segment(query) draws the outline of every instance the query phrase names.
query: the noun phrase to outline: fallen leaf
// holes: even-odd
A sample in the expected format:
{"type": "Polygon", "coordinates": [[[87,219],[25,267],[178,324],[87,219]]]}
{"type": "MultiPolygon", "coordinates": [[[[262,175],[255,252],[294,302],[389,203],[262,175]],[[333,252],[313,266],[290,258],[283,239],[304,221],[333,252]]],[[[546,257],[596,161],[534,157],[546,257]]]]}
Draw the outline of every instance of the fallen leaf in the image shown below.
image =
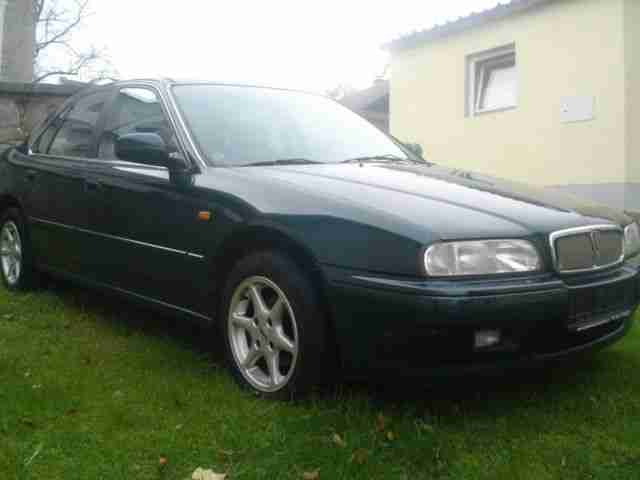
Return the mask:
{"type": "Polygon", "coordinates": [[[166,465],[168,461],[166,457],[162,456],[160,457],[159,458],[159,462],[158,462],[160,466],[164,466],[166,465]]]}
{"type": "Polygon", "coordinates": [[[395,440],[395,436],[393,432],[392,431],[388,431],[386,434],[386,437],[388,441],[393,441],[395,440]]]}
{"type": "Polygon", "coordinates": [[[353,463],[360,464],[360,465],[365,463],[369,454],[368,450],[362,449],[356,449],[351,456],[350,461],[353,463]]]}
{"type": "Polygon", "coordinates": [[[345,448],[347,445],[345,441],[339,434],[335,433],[334,433],[332,437],[333,442],[340,447],[345,448]]]}
{"type": "Polygon", "coordinates": [[[433,432],[435,430],[433,426],[430,424],[426,423],[422,421],[418,421],[420,422],[416,423],[417,428],[421,429],[421,430],[429,432],[433,432]]]}
{"type": "Polygon", "coordinates": [[[381,432],[385,430],[386,423],[386,419],[382,413],[379,413],[376,418],[376,431],[381,432]]]}
{"type": "Polygon", "coordinates": [[[320,477],[318,468],[317,470],[306,472],[304,472],[302,476],[304,480],[319,480],[320,477]]]}
{"type": "Polygon", "coordinates": [[[32,420],[28,418],[23,418],[19,421],[23,424],[30,427],[35,427],[36,425],[35,421],[32,420]]]}
{"type": "Polygon", "coordinates": [[[192,480],[226,480],[226,474],[222,474],[216,473],[209,469],[203,469],[199,467],[192,473],[192,480]]]}

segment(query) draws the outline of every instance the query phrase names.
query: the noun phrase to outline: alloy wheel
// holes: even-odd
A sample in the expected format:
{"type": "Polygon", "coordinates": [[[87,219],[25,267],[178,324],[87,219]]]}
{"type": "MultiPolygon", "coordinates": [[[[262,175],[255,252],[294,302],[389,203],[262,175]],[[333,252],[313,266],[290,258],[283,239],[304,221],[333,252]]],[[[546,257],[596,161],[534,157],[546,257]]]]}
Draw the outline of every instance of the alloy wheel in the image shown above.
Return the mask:
{"type": "Polygon", "coordinates": [[[273,281],[261,276],[253,276],[241,282],[235,290],[231,300],[227,322],[228,338],[235,363],[245,380],[259,392],[275,392],[286,386],[295,369],[299,349],[297,324],[291,304],[284,293],[273,281]]]}
{"type": "Polygon", "coordinates": [[[22,244],[18,228],[13,220],[8,220],[2,227],[0,234],[0,261],[5,279],[10,286],[16,285],[19,281],[22,270],[22,244]]]}

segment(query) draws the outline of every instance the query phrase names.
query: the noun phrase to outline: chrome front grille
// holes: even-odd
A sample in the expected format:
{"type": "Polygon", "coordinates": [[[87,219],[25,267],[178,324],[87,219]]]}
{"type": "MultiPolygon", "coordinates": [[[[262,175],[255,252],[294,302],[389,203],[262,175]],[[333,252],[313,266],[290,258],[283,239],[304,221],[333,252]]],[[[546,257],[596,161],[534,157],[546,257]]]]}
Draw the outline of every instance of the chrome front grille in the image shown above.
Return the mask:
{"type": "Polygon", "coordinates": [[[550,240],[555,269],[562,273],[575,273],[603,269],[618,264],[624,260],[624,233],[621,227],[613,225],[596,225],[598,226],[581,227],[555,232],[550,235],[550,240]]]}
{"type": "Polygon", "coordinates": [[[599,231],[598,245],[599,253],[596,261],[598,266],[605,266],[617,263],[623,259],[624,253],[624,231],[607,230],[609,231],[599,231]]]}

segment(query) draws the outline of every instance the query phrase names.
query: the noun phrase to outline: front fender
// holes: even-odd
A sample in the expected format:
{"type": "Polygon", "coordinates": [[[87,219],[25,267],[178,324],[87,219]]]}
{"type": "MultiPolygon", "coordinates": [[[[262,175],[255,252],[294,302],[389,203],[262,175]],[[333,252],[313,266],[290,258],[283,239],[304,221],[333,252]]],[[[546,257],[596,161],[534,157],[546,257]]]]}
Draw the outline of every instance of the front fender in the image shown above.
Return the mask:
{"type": "Polygon", "coordinates": [[[375,272],[381,272],[411,276],[421,276],[421,258],[423,245],[416,241],[377,227],[342,218],[320,215],[283,215],[264,219],[263,224],[278,230],[309,250],[314,258],[322,264],[375,272]]]}

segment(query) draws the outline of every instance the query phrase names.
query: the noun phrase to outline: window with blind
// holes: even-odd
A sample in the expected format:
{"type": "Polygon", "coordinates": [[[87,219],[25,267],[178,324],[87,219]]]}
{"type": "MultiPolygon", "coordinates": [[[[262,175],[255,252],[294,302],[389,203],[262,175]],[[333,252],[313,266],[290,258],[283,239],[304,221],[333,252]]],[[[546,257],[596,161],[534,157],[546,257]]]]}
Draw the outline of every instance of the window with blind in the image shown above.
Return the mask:
{"type": "Polygon", "coordinates": [[[518,89],[518,82],[515,46],[508,46],[467,57],[467,67],[468,75],[467,92],[468,96],[467,103],[467,115],[472,116],[487,112],[498,111],[517,107],[518,89]]]}

